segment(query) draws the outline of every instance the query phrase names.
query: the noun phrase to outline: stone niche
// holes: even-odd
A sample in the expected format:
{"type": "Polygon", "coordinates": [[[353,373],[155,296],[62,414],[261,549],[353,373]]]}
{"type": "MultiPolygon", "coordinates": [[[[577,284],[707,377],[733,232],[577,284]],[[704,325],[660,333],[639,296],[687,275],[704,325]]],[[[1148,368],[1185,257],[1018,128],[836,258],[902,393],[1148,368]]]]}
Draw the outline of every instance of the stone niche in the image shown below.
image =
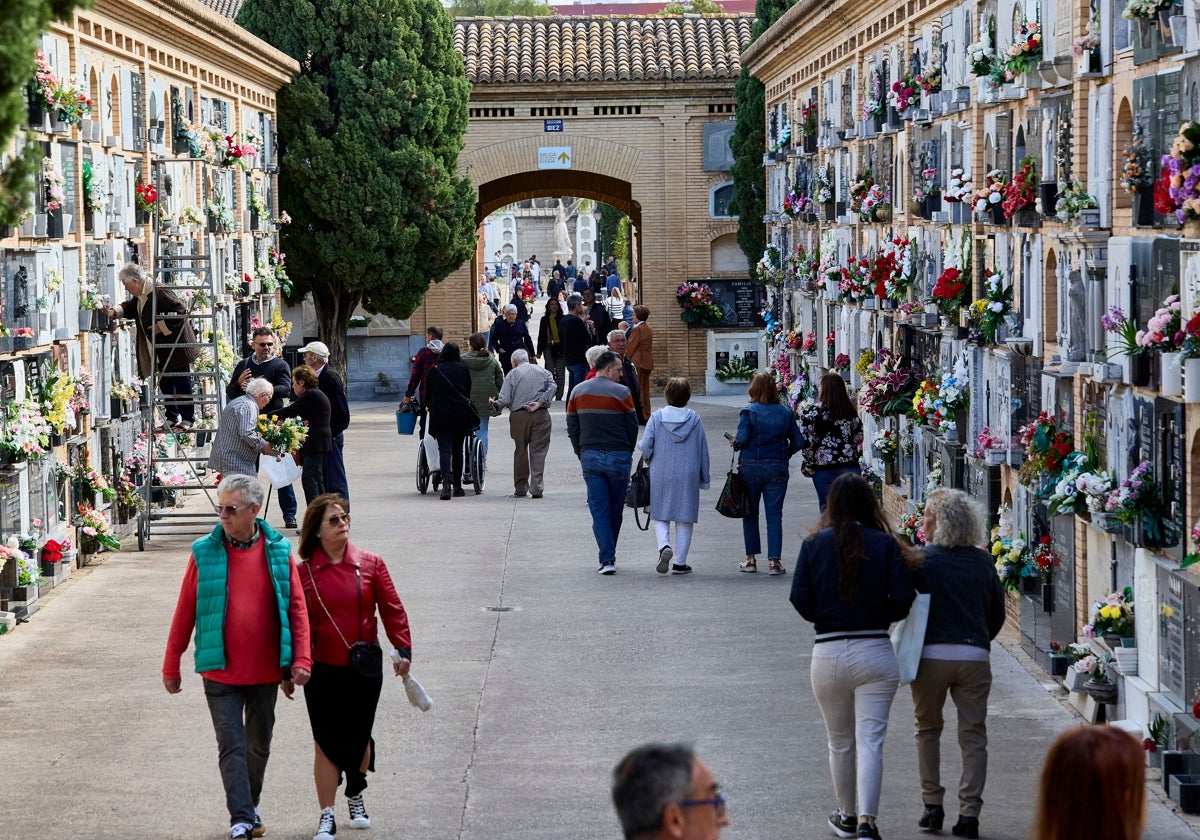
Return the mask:
{"type": "Polygon", "coordinates": [[[747,396],[749,380],[732,380],[723,383],[715,377],[715,371],[720,364],[736,358],[745,358],[760,370],[765,369],[768,363],[768,348],[759,331],[738,332],[715,332],[710,330],[707,334],[706,355],[705,393],[709,396],[747,396]]]}

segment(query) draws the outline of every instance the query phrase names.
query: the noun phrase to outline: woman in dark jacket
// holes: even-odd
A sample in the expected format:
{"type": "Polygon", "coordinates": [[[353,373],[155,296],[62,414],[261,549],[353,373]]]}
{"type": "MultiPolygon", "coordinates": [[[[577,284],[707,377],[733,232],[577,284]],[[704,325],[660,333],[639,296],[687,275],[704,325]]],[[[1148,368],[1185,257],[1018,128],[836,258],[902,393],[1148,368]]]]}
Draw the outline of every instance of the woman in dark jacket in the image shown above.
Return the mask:
{"type": "Polygon", "coordinates": [[[565,368],[565,352],[562,340],[562,321],[564,317],[561,303],[556,297],[552,296],[547,300],[545,312],[540,322],[537,354],[543,358],[546,369],[550,371],[556,382],[555,400],[562,399],[566,379],[565,368]]]}
{"type": "Polygon", "coordinates": [[[330,451],[332,443],[330,424],[331,405],[327,397],[320,389],[317,374],[308,365],[298,365],[292,371],[292,389],[296,399],[291,404],[272,413],[278,419],[298,417],[308,425],[308,434],[299,452],[302,468],[302,482],[306,504],[311,504],[314,499],[324,493],[324,463],[326,454],[330,451]]]}
{"type": "Polygon", "coordinates": [[[516,305],[510,303],[502,310],[502,318],[495,321],[492,326],[488,345],[488,349],[497,353],[502,369],[506,375],[511,369],[511,352],[518,349],[526,349],[532,358],[536,357],[536,352],[525,321],[520,319],[516,305]]]}
{"type": "Polygon", "coordinates": [[[787,573],[781,562],[782,550],[782,513],[789,477],[789,458],[803,446],[803,439],[790,408],[782,404],[773,375],[768,372],[759,372],[749,386],[750,403],[741,410],[737,432],[730,444],[740,452],[740,471],[746,482],[749,501],[749,512],[743,520],[743,533],[746,558],[738,567],[744,572],[757,572],[757,555],[761,550],[758,515],[760,497],[765,511],[770,575],[781,575],[787,573]]]}
{"type": "Polygon", "coordinates": [[[801,430],[806,442],[802,451],[802,473],[811,477],[818,496],[819,510],[824,511],[829,487],[838,476],[847,473],[861,474],[859,463],[862,453],[863,435],[862,424],[856,409],[847,392],[845,382],[838,373],[827,373],[820,380],[816,405],[802,412],[801,430]]]}
{"type": "Polygon", "coordinates": [[[425,375],[426,397],[429,410],[429,433],[435,437],[439,447],[442,500],[449,500],[452,496],[465,496],[461,484],[463,465],[463,442],[467,434],[478,426],[471,401],[471,376],[467,365],[462,362],[458,345],[452,342],[444,345],[437,364],[425,375]]]}
{"type": "Polygon", "coordinates": [[[888,632],[889,624],[906,616],[915,597],[914,584],[900,545],[888,527],[872,489],[860,475],[842,475],[831,485],[828,503],[815,532],[802,543],[791,590],[791,603],[804,619],[813,623],[816,631],[810,669],[812,688],[827,728],[830,765],[839,808],[829,816],[829,826],[839,837],[879,838],[876,822],[882,776],[882,752],[891,705],[899,684],[899,670],[888,632]]]}
{"type": "Polygon", "coordinates": [[[946,790],[940,783],[940,738],[943,727],[943,707],[948,691],[957,710],[959,747],[962,755],[962,774],[959,789],[959,817],[953,835],[977,839],[987,764],[986,713],[991,684],[990,645],[1005,621],[1004,593],[990,555],[978,547],[985,538],[983,512],[963,490],[937,488],[928,495],[923,521],[927,544],[922,565],[916,576],[917,591],[930,594],[930,608],[920,666],[911,688],[915,707],[916,739],[924,809],[919,828],[940,831],[944,820],[943,798],[946,790]]]}

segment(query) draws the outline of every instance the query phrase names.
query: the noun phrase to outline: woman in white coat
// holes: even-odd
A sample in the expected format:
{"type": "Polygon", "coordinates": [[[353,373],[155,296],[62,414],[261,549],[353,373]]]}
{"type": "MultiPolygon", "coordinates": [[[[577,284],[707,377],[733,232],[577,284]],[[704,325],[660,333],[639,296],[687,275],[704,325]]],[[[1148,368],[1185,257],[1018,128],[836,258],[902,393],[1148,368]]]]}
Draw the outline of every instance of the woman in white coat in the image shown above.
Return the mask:
{"type": "Polygon", "coordinates": [[[650,517],[654,522],[659,550],[656,572],[683,575],[693,572],[687,561],[694,523],[699,519],[699,490],[710,488],[709,451],[703,423],[696,412],[686,407],[691,395],[690,383],[684,378],[670,378],[665,389],[666,406],[651,414],[639,449],[650,465],[650,517]],[[675,529],[675,542],[672,548],[670,529],[673,522],[675,529]]]}

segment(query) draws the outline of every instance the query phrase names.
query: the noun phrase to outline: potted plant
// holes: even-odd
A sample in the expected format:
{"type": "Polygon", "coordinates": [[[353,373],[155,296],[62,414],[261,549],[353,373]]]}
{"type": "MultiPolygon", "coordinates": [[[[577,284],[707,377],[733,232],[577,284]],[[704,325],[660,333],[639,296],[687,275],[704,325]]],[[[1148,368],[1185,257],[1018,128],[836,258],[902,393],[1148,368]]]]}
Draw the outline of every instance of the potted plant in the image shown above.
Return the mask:
{"type": "Polygon", "coordinates": [[[15,351],[22,351],[32,349],[35,339],[35,334],[33,329],[29,327],[19,327],[14,330],[12,335],[13,341],[13,347],[15,351]]]}
{"type": "Polygon", "coordinates": [[[733,381],[748,381],[752,379],[758,370],[742,357],[734,357],[717,367],[714,373],[715,377],[722,383],[733,381]]]}
{"type": "Polygon", "coordinates": [[[1116,702],[1118,690],[1117,685],[1109,680],[1109,671],[1108,667],[1110,660],[1107,656],[1092,654],[1081,659],[1074,667],[1087,677],[1081,689],[1098,703],[1111,704],[1116,702]]]}
{"type": "Polygon", "coordinates": [[[16,585],[13,589],[11,602],[27,606],[37,601],[39,596],[39,586],[42,578],[39,563],[20,549],[5,547],[4,550],[13,558],[16,565],[16,585]]]}
{"type": "Polygon", "coordinates": [[[385,372],[377,372],[377,383],[374,390],[377,395],[396,394],[400,393],[400,388],[398,384],[392,382],[385,372]]]}
{"type": "Polygon", "coordinates": [[[983,459],[990,466],[997,466],[1005,463],[1007,459],[1007,447],[1003,439],[993,434],[988,426],[984,426],[982,430],[976,437],[976,444],[975,457],[983,459]]]}

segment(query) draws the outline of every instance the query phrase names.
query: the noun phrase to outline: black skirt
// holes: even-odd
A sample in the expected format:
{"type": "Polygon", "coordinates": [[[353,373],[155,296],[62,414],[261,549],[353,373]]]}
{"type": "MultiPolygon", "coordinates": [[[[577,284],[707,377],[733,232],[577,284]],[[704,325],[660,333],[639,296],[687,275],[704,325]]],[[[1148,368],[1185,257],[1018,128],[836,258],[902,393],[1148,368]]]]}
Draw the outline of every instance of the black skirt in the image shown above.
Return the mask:
{"type": "Polygon", "coordinates": [[[304,687],[304,695],[314,740],[326,757],[346,775],[346,795],[351,798],[366,788],[366,778],[361,769],[364,754],[370,746],[369,771],[375,772],[375,746],[371,733],[383,681],[383,677],[362,677],[349,666],[337,666],[314,662],[309,682],[304,687]]]}

